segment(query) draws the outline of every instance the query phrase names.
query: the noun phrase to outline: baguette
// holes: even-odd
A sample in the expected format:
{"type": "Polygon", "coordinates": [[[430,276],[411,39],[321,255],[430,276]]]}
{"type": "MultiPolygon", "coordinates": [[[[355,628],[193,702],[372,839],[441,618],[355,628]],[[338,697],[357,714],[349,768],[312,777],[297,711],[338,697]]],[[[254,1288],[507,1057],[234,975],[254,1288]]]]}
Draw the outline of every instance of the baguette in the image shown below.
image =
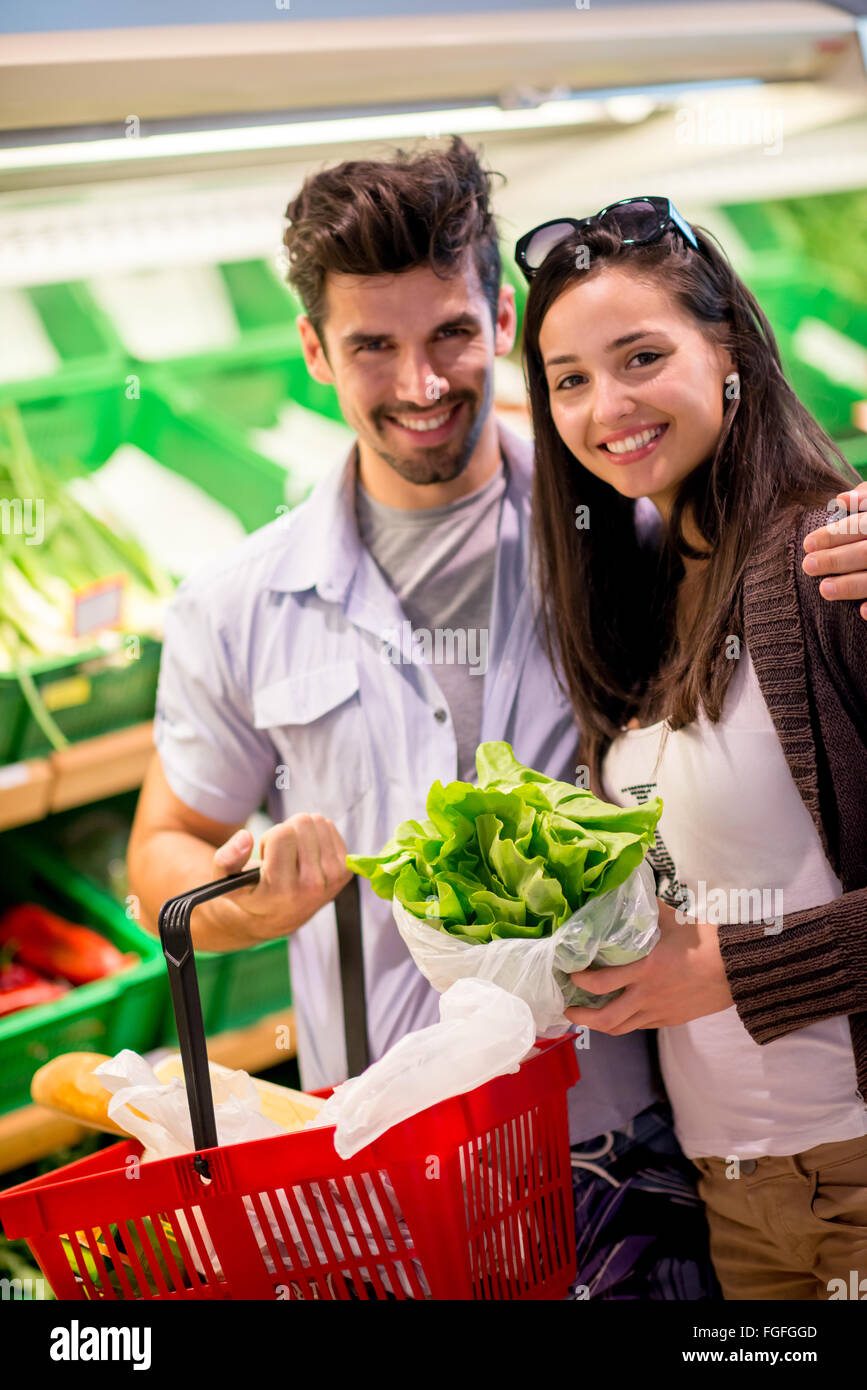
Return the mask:
{"type": "Polygon", "coordinates": [[[119,1127],[108,1115],[108,1105],[112,1095],[93,1074],[95,1067],[111,1059],[103,1054],[80,1052],[62,1054],[42,1066],[34,1075],[31,1082],[31,1096],[36,1103],[69,1115],[85,1126],[128,1137],[127,1132],[119,1127]]]}
{"type": "MultiPolygon", "coordinates": [[[[128,1133],[109,1117],[108,1110],[111,1094],[93,1074],[95,1068],[111,1058],[103,1054],[81,1052],[64,1054],[43,1065],[34,1075],[31,1082],[31,1096],[36,1103],[68,1115],[83,1125],[126,1137],[128,1133]]],[[[300,1130],[325,1104],[322,1099],[253,1077],[259,1096],[262,1113],[290,1132],[300,1130]]],[[[180,1055],[164,1058],[154,1069],[158,1079],[163,1085],[175,1077],[183,1078],[180,1055]]],[[[209,1067],[212,1076],[231,1074],[230,1069],[210,1061],[209,1067]]],[[[140,1110],[130,1106],[134,1114],[147,1118],[140,1110]]]]}

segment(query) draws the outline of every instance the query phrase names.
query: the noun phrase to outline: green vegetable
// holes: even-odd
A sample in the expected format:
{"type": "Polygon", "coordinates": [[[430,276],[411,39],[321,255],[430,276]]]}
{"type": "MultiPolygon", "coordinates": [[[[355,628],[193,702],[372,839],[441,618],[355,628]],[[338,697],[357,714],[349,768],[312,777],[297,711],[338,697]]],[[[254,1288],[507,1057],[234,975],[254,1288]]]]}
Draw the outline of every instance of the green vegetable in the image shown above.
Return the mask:
{"type": "Polygon", "coordinates": [[[121,528],[97,519],[69,493],[56,469],[39,463],[34,456],[15,405],[0,407],[0,502],[3,534],[0,549],[0,671],[16,674],[23,694],[40,728],[56,749],[68,743],[48,711],[31,676],[30,667],[40,659],[84,656],[117,643],[117,634],[92,633],[76,637],[71,630],[75,591],[117,574],[125,577],[124,606],[137,634],[157,624],[163,601],[173,593],[173,582],[121,528]]]}
{"type": "MultiPolygon", "coordinates": [[[[142,1297],[158,1298],[162,1295],[154,1272],[157,1268],[170,1291],[179,1285],[190,1289],[192,1276],[187,1269],[182,1251],[166,1216],[140,1218],[145,1235],[140,1235],[131,1221],[120,1224],[111,1224],[108,1229],[131,1288],[142,1297]],[[171,1263],[165,1258],[156,1235],[155,1221],[158,1219],[172,1259],[171,1263]]],[[[95,1228],[89,1239],[95,1242],[100,1258],[98,1262],[90,1248],[77,1234],[73,1241],[67,1236],[60,1237],[68,1262],[86,1297],[91,1297],[82,1277],[82,1267],[99,1293],[104,1288],[107,1280],[116,1297],[125,1300],[128,1295],[118,1274],[114,1257],[101,1228],[95,1228]]]]}
{"type": "Polygon", "coordinates": [[[510,937],[540,937],[549,935],[589,899],[617,887],[629,877],[651,846],[663,804],[658,797],[638,807],[623,808],[601,801],[590,792],[550,778],[519,763],[507,742],[482,743],[475,754],[479,786],[463,782],[433,783],[427,798],[428,821],[403,821],[378,856],[348,855],[347,867],[370,880],[373,890],[382,898],[396,897],[410,912],[461,939],[475,943],[510,937]]]}

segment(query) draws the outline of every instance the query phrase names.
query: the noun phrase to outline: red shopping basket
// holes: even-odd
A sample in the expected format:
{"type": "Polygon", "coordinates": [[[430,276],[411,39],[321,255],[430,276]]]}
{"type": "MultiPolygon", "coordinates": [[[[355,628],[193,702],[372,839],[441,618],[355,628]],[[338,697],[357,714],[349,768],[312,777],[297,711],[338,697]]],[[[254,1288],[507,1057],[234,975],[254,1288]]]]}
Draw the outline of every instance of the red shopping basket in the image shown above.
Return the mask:
{"type": "Polygon", "coordinates": [[[332,1128],[316,1129],[218,1148],[189,923],[194,905],[256,879],[256,869],[170,900],[160,912],[160,930],[171,982],[196,1152],[142,1165],[140,1143],[130,1140],[0,1194],[0,1215],[8,1238],[24,1238],[59,1299],[359,1299],[560,1299],[575,1277],[576,1257],[566,1094],[579,1075],[572,1037],[541,1043],[519,1071],[437,1104],[397,1125],[345,1162],[335,1153],[332,1128]]]}

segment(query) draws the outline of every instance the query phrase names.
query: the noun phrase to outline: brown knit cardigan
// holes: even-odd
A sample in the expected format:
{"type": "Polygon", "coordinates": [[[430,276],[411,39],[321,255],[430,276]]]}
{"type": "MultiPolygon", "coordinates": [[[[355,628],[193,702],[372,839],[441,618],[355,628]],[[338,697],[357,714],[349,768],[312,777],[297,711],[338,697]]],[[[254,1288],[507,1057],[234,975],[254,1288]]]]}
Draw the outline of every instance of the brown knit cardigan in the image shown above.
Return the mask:
{"type": "Polygon", "coordinates": [[[803,573],[803,536],[828,521],[827,511],[805,513],[796,533],[770,534],[753,553],[744,584],[744,629],[746,644],[795,784],[814,822],[829,861],[842,884],[843,896],[822,906],[784,915],[782,932],[768,935],[761,924],[726,925],[720,929],[720,944],[728,981],[740,1019],[759,1045],[831,1016],[848,1014],[861,1099],[867,1099],[867,626],[855,601],[827,601],[819,595],[818,580],[803,573]]]}

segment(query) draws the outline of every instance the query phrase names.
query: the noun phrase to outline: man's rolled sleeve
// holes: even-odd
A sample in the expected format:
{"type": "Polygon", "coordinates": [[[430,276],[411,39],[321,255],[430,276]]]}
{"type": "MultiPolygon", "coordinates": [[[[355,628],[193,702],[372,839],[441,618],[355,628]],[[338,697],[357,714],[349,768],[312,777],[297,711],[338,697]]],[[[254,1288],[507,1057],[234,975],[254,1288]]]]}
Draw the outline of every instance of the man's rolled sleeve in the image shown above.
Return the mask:
{"type": "Polygon", "coordinates": [[[229,824],[242,823],[261,804],[274,773],[275,756],[268,736],[254,729],[249,698],[233,666],[225,632],[221,633],[202,598],[182,585],[166,611],[164,622],[164,641],[158,689],[154,738],[170,788],[186,804],[205,816],[229,824]]]}

